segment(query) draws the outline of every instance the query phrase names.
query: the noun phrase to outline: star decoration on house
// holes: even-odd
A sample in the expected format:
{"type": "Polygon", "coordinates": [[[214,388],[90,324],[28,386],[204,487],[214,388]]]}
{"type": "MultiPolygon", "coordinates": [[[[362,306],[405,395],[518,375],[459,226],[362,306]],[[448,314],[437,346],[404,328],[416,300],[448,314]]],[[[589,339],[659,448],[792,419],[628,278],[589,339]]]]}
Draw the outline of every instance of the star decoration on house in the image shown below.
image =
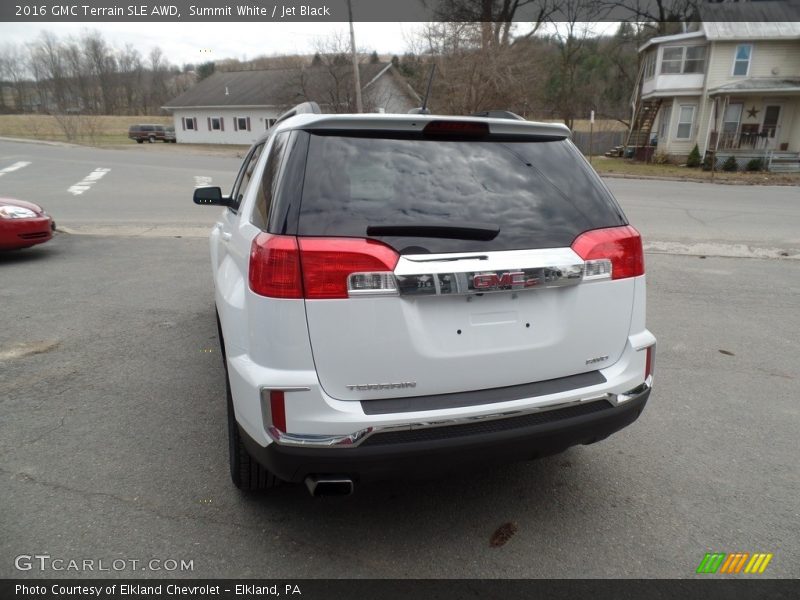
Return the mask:
{"type": "Polygon", "coordinates": [[[747,109],[748,117],[753,118],[757,118],[757,115],[760,111],[754,106],[752,106],[748,111],[747,109]]]}

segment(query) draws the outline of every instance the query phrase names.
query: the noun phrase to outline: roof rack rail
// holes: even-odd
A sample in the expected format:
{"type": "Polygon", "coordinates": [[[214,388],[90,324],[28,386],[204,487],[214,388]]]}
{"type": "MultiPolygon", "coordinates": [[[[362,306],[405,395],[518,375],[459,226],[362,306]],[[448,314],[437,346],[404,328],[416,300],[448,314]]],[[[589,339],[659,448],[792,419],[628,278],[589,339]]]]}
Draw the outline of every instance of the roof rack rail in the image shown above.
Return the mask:
{"type": "Polygon", "coordinates": [[[322,112],[318,104],[313,101],[309,101],[297,105],[280,115],[276,120],[273,126],[293,116],[300,114],[321,114],[322,112]]]}
{"type": "Polygon", "coordinates": [[[526,120],[525,118],[512,112],[505,110],[490,110],[486,111],[481,111],[471,114],[470,116],[478,117],[491,118],[511,119],[518,120],[526,120]]]}

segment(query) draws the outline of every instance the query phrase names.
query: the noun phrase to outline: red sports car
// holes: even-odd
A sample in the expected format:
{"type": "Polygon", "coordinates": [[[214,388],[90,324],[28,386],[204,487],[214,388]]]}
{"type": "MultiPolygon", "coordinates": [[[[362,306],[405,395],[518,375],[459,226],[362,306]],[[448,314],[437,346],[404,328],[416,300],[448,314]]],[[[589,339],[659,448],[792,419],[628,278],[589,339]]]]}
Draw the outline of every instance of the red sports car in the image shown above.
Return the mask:
{"type": "Polygon", "coordinates": [[[5,198],[0,198],[0,251],[5,250],[24,248],[45,242],[52,238],[52,232],[55,227],[53,220],[41,207],[33,203],[20,200],[5,198]]]}

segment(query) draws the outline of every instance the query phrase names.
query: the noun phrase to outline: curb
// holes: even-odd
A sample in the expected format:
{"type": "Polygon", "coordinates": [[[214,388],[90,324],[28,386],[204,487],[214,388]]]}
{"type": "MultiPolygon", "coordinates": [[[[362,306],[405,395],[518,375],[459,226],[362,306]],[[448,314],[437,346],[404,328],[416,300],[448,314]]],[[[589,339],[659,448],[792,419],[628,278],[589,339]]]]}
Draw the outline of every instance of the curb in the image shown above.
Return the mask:
{"type": "Polygon", "coordinates": [[[27,138],[0,137],[0,141],[3,141],[19,143],[25,143],[45,145],[51,146],[73,148],[82,147],[80,145],[66,142],[42,140],[27,138]]]}
{"type": "Polygon", "coordinates": [[[597,172],[601,178],[633,179],[642,180],[669,181],[728,185],[751,186],[778,186],[787,187],[800,186],[800,180],[796,183],[780,182],[769,182],[722,180],[714,180],[685,177],[655,176],[643,175],[636,175],[612,173],[605,173],[597,172]]]}

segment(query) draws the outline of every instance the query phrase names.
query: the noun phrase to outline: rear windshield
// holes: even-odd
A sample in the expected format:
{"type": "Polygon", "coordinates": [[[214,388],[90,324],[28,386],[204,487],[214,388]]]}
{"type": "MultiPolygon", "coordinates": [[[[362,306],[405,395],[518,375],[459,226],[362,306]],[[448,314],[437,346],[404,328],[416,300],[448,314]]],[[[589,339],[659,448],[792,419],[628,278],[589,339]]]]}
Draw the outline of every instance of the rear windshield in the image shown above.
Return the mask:
{"type": "Polygon", "coordinates": [[[625,219],[616,203],[568,140],[546,141],[476,141],[429,139],[402,139],[312,134],[310,139],[298,226],[298,235],[367,237],[367,226],[399,226],[403,235],[372,235],[404,253],[487,251],[569,246],[576,236],[586,230],[625,224],[625,219]],[[446,237],[422,237],[405,235],[402,227],[424,225],[463,226],[500,229],[493,239],[450,239],[446,237]]]}

